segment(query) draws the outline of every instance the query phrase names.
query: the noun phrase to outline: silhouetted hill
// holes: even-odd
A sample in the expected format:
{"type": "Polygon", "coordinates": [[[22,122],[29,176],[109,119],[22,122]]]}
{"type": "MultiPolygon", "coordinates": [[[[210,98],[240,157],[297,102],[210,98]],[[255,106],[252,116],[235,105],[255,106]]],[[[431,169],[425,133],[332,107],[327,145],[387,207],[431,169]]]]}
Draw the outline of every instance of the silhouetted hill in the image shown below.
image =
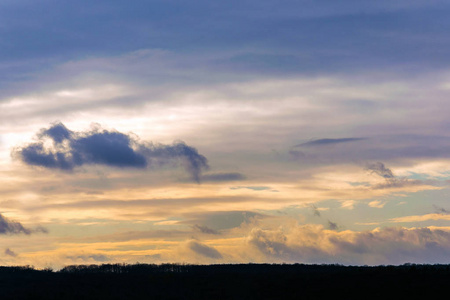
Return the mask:
{"type": "Polygon", "coordinates": [[[166,264],[161,265],[139,264],[128,265],[120,264],[68,266],[57,272],[49,270],[36,270],[30,267],[0,267],[0,291],[1,299],[320,299],[339,297],[345,299],[402,299],[409,297],[429,299],[447,294],[450,281],[450,265],[415,265],[364,267],[333,265],[273,264],[190,265],[166,264]]]}

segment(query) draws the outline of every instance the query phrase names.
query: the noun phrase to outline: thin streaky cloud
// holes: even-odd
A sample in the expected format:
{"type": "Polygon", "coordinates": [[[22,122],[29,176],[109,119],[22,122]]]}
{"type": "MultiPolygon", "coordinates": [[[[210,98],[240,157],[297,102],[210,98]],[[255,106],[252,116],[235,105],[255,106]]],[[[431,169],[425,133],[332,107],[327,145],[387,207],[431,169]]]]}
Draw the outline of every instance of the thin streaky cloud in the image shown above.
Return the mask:
{"type": "Polygon", "coordinates": [[[294,147],[307,147],[320,146],[324,146],[338,144],[344,143],[355,142],[367,139],[368,138],[326,138],[322,139],[319,139],[295,145],[294,147]]]}

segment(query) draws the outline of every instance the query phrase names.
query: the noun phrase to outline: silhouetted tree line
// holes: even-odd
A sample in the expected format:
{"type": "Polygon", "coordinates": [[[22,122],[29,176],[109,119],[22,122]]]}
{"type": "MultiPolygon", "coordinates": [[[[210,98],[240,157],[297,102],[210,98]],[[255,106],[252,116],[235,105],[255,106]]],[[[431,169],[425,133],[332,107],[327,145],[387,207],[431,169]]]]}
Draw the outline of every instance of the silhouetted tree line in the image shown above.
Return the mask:
{"type": "Polygon", "coordinates": [[[30,266],[0,267],[0,299],[323,299],[327,297],[342,297],[346,299],[402,299],[408,297],[423,297],[429,299],[447,294],[450,281],[450,265],[425,265],[407,264],[399,266],[358,266],[287,264],[231,264],[209,265],[167,264],[105,264],[101,265],[78,265],[68,266],[56,272],[49,269],[37,270],[30,266]]]}

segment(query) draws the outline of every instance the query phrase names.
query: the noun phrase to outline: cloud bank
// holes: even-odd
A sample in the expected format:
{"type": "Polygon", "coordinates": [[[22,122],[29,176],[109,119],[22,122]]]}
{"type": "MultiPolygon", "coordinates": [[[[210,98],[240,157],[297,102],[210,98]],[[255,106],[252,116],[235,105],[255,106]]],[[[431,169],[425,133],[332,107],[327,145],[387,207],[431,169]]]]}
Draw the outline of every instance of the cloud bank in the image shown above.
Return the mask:
{"type": "Polygon", "coordinates": [[[109,131],[97,126],[90,131],[82,132],[75,132],[68,129],[64,124],[59,122],[46,129],[42,129],[36,136],[37,141],[13,150],[13,155],[28,165],[44,167],[50,169],[58,169],[64,171],[72,171],[76,168],[85,165],[102,165],[120,168],[137,168],[144,169],[148,167],[155,167],[168,164],[181,164],[189,174],[192,180],[200,183],[201,173],[209,168],[206,157],[198,153],[197,149],[187,145],[181,141],[174,142],[172,145],[156,144],[149,142],[140,142],[136,137],[115,131],[109,131]]]}
{"type": "Polygon", "coordinates": [[[291,228],[289,232],[284,232],[280,229],[276,230],[265,230],[258,228],[254,228],[247,238],[248,244],[270,260],[290,262],[359,264],[375,265],[380,264],[401,264],[409,262],[424,263],[438,263],[450,259],[450,232],[438,229],[428,228],[406,228],[398,227],[379,228],[369,231],[356,232],[352,231],[340,231],[326,230],[320,225],[305,225],[291,228]]]}

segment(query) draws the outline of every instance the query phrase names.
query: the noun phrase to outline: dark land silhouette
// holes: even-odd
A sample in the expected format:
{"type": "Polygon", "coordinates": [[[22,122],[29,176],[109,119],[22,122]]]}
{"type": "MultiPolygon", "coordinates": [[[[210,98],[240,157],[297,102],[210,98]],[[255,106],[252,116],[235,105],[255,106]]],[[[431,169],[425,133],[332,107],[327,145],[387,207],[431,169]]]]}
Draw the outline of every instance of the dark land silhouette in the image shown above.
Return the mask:
{"type": "Polygon", "coordinates": [[[0,267],[0,299],[333,299],[337,297],[344,299],[405,299],[409,297],[430,299],[448,294],[450,283],[450,265],[425,265],[407,264],[399,266],[357,266],[286,264],[250,264],[194,265],[168,264],[157,265],[147,264],[105,264],[101,265],[84,265],[68,266],[58,271],[47,270],[37,270],[30,267],[0,267]]]}

